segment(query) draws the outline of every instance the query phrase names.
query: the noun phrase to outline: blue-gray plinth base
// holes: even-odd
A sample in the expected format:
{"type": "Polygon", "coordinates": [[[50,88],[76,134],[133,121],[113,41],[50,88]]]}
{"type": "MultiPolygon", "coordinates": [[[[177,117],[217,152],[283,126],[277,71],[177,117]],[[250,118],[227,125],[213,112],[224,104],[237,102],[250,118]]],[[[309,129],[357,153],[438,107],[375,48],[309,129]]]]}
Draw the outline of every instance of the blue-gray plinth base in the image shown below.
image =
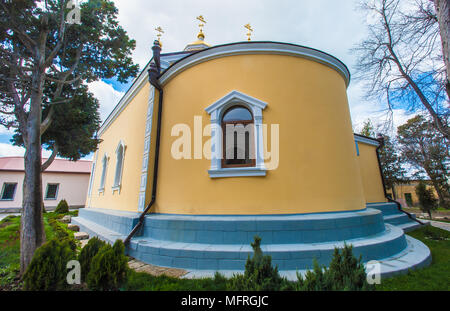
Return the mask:
{"type": "MultiPolygon", "coordinates": [[[[354,254],[362,257],[364,263],[375,260],[381,263],[381,275],[390,275],[399,273],[428,264],[431,258],[428,248],[419,241],[406,237],[402,229],[384,222],[382,213],[379,209],[367,208],[359,211],[309,214],[283,215],[233,215],[183,215],[151,214],[146,216],[144,225],[138,234],[131,241],[127,249],[128,255],[147,263],[158,266],[184,269],[190,271],[185,277],[199,277],[213,275],[216,270],[226,275],[244,271],[247,258],[253,254],[250,244],[256,235],[262,238],[261,247],[264,253],[271,256],[273,264],[278,266],[280,272],[291,280],[296,278],[296,271],[302,272],[313,267],[314,258],[322,265],[329,266],[335,247],[342,248],[344,243],[352,245],[354,254]]],[[[78,217],[72,218],[72,222],[79,225],[81,230],[112,243],[117,239],[124,239],[138,221],[139,213],[123,212],[100,209],[87,208],[80,211],[78,217]]]]}

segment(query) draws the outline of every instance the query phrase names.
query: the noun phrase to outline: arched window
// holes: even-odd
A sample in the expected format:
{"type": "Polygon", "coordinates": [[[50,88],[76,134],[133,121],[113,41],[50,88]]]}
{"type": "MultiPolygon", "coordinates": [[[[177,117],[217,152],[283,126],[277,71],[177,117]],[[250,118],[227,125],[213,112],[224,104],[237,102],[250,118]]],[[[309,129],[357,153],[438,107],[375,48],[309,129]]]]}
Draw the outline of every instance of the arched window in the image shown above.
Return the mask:
{"type": "Polygon", "coordinates": [[[254,176],[266,176],[266,168],[264,162],[264,154],[263,127],[262,123],[263,115],[263,111],[267,105],[267,103],[238,91],[234,90],[205,108],[206,112],[210,115],[211,125],[211,165],[208,173],[211,178],[254,176]],[[227,134],[227,126],[229,126],[229,130],[227,134]],[[227,158],[227,146],[229,156],[227,158]]]}
{"type": "Polygon", "coordinates": [[[124,159],[125,147],[124,142],[120,141],[116,149],[116,167],[114,181],[113,187],[113,191],[116,190],[120,190],[121,183],[122,179],[123,165],[124,159]]]}
{"type": "Polygon", "coordinates": [[[222,119],[223,143],[223,149],[222,168],[233,167],[255,167],[255,155],[254,132],[254,123],[252,113],[246,108],[242,106],[233,106],[224,112],[222,119]]]}
{"type": "Polygon", "coordinates": [[[99,192],[104,192],[106,176],[108,162],[108,158],[106,153],[103,157],[102,162],[102,171],[100,183],[99,192]]]}

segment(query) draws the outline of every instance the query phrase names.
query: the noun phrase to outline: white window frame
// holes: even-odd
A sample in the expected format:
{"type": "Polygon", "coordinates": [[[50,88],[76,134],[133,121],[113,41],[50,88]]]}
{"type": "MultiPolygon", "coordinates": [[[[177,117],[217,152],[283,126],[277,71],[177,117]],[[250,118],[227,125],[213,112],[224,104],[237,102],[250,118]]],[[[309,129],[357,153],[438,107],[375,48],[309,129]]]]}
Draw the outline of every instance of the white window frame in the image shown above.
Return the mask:
{"type": "Polygon", "coordinates": [[[126,146],[122,140],[121,139],[115,151],[116,155],[116,168],[114,178],[114,182],[112,188],[113,193],[115,192],[113,191],[118,191],[120,195],[120,191],[122,183],[123,170],[126,147],[126,146]],[[121,147],[122,149],[122,157],[119,163],[119,151],[121,147]],[[120,163],[120,167],[119,169],[119,165],[120,163]]]}
{"type": "Polygon", "coordinates": [[[0,199],[2,201],[14,201],[18,183],[16,182],[4,182],[3,185],[1,194],[0,199]],[[13,194],[11,199],[3,199],[4,192],[7,184],[13,184],[15,185],[13,194]]]}
{"type": "Polygon", "coordinates": [[[47,183],[44,199],[45,200],[57,200],[59,191],[60,185],[59,183],[47,183]],[[55,197],[53,198],[49,198],[48,195],[49,186],[52,185],[56,185],[56,190],[55,197]]]}
{"type": "Polygon", "coordinates": [[[100,178],[100,183],[98,191],[100,193],[104,193],[106,181],[107,174],[107,170],[109,159],[109,158],[106,153],[105,153],[103,157],[102,158],[102,170],[100,178]]]}
{"type": "Polygon", "coordinates": [[[210,115],[211,123],[211,166],[208,172],[211,178],[231,177],[254,176],[266,176],[266,168],[264,164],[263,132],[262,125],[262,111],[267,105],[267,103],[235,90],[234,90],[212,104],[204,110],[210,115]],[[232,167],[222,168],[222,162],[223,153],[222,150],[222,141],[223,137],[222,133],[221,124],[223,115],[231,106],[244,106],[252,112],[254,120],[254,129],[255,155],[255,167],[232,167]]]}
{"type": "Polygon", "coordinates": [[[95,163],[95,160],[92,164],[90,179],[89,181],[88,196],[89,197],[91,196],[93,184],[95,176],[96,161],[95,163]]]}

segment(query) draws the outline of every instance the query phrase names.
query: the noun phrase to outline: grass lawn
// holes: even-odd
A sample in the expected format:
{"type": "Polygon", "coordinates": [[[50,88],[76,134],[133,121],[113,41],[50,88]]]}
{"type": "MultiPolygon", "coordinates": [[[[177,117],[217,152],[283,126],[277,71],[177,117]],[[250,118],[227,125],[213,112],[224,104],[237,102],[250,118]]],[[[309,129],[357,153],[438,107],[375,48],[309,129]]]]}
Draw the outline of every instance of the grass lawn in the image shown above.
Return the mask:
{"type": "Polygon", "coordinates": [[[122,290],[139,291],[215,291],[223,291],[227,290],[226,283],[227,279],[217,274],[215,278],[191,279],[181,279],[165,276],[153,276],[143,272],[136,272],[131,269],[127,283],[123,286],[122,290]]]}
{"type": "Polygon", "coordinates": [[[382,284],[377,285],[377,290],[395,291],[400,290],[404,291],[411,290],[427,290],[434,291],[443,290],[447,291],[450,290],[450,232],[430,226],[407,233],[411,236],[423,242],[430,248],[432,255],[432,264],[428,267],[410,272],[404,275],[400,275],[386,280],[382,280],[382,284]]]}
{"type": "MultiPolygon", "coordinates": [[[[0,221],[0,290],[12,290],[21,289],[18,280],[18,274],[20,270],[20,216],[8,216],[0,221]]],[[[62,217],[63,215],[52,212],[44,213],[44,223],[47,240],[52,239],[55,235],[55,231],[49,224],[49,220],[62,217]]],[[[62,229],[73,235],[73,232],[67,229],[66,225],[61,225],[62,229]]],[[[76,216],[77,211],[73,212],[69,212],[68,215],[76,216]]]]}
{"type": "MultiPolygon", "coordinates": [[[[425,227],[407,234],[423,242],[431,249],[433,260],[431,266],[402,275],[382,280],[382,284],[377,285],[376,289],[389,291],[402,290],[450,290],[450,232],[435,227],[425,227]]],[[[123,286],[122,290],[157,291],[173,291],[182,290],[186,291],[219,290],[227,290],[227,280],[220,276],[195,280],[187,279],[179,279],[166,276],[153,276],[146,273],[130,270],[127,283],[123,286]]],[[[13,216],[0,220],[0,290],[20,290],[20,283],[17,277],[19,269],[19,251],[20,247],[19,240],[20,216],[13,216]]],[[[55,236],[55,231],[49,224],[49,219],[62,217],[54,213],[46,213],[44,218],[47,240],[55,236]]],[[[68,229],[63,224],[63,228],[68,229]]]]}

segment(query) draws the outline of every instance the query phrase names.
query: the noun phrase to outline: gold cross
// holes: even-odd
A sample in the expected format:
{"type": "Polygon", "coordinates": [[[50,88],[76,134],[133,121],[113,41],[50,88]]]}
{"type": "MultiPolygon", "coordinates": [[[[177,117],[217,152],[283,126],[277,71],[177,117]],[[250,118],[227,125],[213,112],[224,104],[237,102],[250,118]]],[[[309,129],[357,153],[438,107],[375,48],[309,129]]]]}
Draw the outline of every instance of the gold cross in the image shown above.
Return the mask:
{"type": "Polygon", "coordinates": [[[200,22],[204,24],[200,24],[199,27],[203,27],[204,25],[205,23],[206,25],[206,21],[205,21],[203,16],[201,15],[196,18],[196,19],[200,21],[200,22]]]}
{"type": "Polygon", "coordinates": [[[162,33],[164,33],[163,29],[159,26],[156,28],[154,29],[159,33],[157,34],[158,40],[160,43],[160,38],[162,35],[162,33]]]}
{"type": "Polygon", "coordinates": [[[243,26],[247,29],[248,29],[248,34],[247,32],[248,40],[249,41],[251,41],[251,37],[253,30],[251,27],[251,26],[249,23],[243,26]]]}
{"type": "Polygon", "coordinates": [[[206,22],[203,16],[201,15],[195,18],[201,22],[199,25],[200,30],[197,36],[200,40],[203,40],[204,39],[204,35],[202,31],[203,27],[205,26],[206,22]]]}

